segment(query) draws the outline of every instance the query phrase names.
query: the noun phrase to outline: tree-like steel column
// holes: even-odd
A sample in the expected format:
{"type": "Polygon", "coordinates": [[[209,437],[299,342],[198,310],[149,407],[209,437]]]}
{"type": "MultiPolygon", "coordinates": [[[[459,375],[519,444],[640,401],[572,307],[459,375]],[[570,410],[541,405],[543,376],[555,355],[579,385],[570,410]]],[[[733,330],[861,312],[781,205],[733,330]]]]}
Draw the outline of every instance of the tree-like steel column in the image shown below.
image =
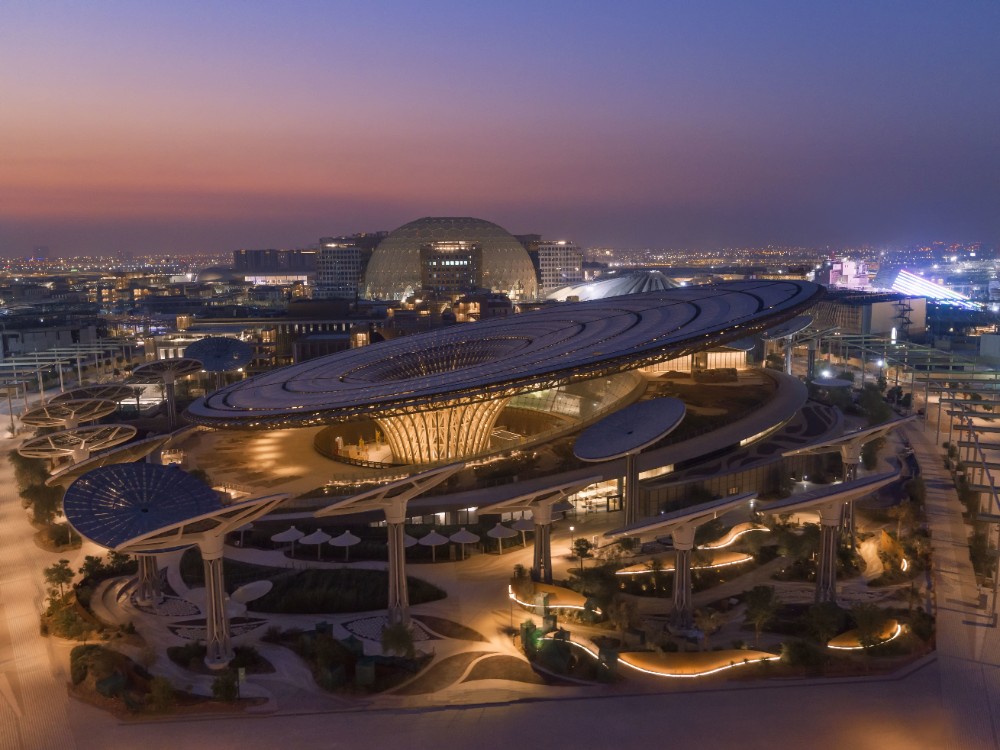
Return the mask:
{"type": "Polygon", "coordinates": [[[532,520],[534,524],[534,538],[533,563],[531,574],[533,580],[549,584],[553,583],[553,577],[551,557],[551,539],[552,507],[551,502],[532,506],[532,520]]]}
{"type": "Polygon", "coordinates": [[[837,554],[839,542],[839,528],[842,511],[842,502],[833,502],[820,508],[821,538],[821,543],[815,593],[815,602],[836,602],[837,596],[836,586],[837,554]]]}
{"type": "Polygon", "coordinates": [[[489,447],[490,434],[496,421],[510,399],[502,397],[488,401],[466,404],[456,404],[429,411],[380,417],[375,419],[385,436],[396,462],[414,465],[456,459],[486,451],[489,447]]]}
{"type": "Polygon", "coordinates": [[[790,336],[785,339],[784,354],[784,364],[785,374],[792,375],[793,351],[792,337],[790,336]]]}
{"type": "MultiPolygon", "coordinates": [[[[844,473],[844,483],[856,481],[858,472],[858,466],[861,462],[861,444],[853,441],[841,445],[840,451],[844,473]]],[[[841,523],[841,527],[847,531],[849,536],[852,550],[856,548],[856,524],[853,501],[844,504],[841,523]]]]}
{"type": "Polygon", "coordinates": [[[149,554],[137,554],[138,569],[136,595],[137,603],[143,606],[150,606],[163,602],[159,572],[156,556],[149,554]]]}
{"type": "Polygon", "coordinates": [[[206,537],[199,541],[199,546],[203,560],[206,595],[206,637],[205,641],[206,649],[205,664],[213,669],[224,669],[234,656],[232,647],[229,622],[225,609],[225,597],[223,567],[223,537],[214,535],[206,537]]]}
{"type": "Polygon", "coordinates": [[[394,499],[385,509],[388,534],[388,574],[389,578],[388,595],[388,617],[390,624],[409,624],[409,609],[408,592],[405,567],[404,527],[407,498],[394,499]]]}
{"type": "Polygon", "coordinates": [[[673,528],[672,533],[675,552],[675,564],[673,598],[674,608],[672,618],[675,627],[684,628],[690,627],[693,621],[691,566],[691,552],[694,546],[694,535],[696,526],[692,524],[683,524],[673,528]]]}

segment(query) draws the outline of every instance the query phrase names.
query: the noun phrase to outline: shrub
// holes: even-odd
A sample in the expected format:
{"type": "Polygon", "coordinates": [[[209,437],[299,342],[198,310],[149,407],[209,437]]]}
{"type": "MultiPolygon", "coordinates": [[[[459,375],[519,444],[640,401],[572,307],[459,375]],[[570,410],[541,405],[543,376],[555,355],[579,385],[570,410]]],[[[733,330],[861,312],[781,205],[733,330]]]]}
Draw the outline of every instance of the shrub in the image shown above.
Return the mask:
{"type": "Polygon", "coordinates": [[[173,687],[169,680],[161,676],[157,676],[152,678],[149,684],[149,707],[156,711],[168,711],[172,709],[176,703],[176,698],[173,687]]]}
{"type": "Polygon", "coordinates": [[[212,682],[212,694],[215,699],[226,702],[235,702],[239,696],[239,687],[237,674],[233,671],[228,669],[219,674],[212,682]]]}
{"type": "Polygon", "coordinates": [[[782,643],[782,660],[791,666],[805,668],[812,672],[821,672],[827,658],[822,648],[811,642],[803,640],[795,640],[782,643]]]}

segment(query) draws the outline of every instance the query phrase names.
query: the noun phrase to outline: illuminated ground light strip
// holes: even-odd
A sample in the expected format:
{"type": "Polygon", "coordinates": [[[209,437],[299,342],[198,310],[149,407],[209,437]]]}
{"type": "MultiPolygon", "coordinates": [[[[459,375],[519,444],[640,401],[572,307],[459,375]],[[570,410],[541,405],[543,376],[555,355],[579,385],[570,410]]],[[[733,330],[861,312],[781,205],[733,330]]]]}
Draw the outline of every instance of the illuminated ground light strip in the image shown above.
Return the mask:
{"type": "MultiPolygon", "coordinates": [[[[903,625],[898,623],[897,624],[896,629],[890,637],[872,646],[880,646],[888,643],[900,636],[903,631],[903,625]]],[[[847,650],[851,651],[864,649],[865,647],[861,645],[855,646],[836,646],[827,644],[828,648],[836,650],[847,650]]]]}
{"type": "MultiPolygon", "coordinates": [[[[508,585],[508,595],[510,599],[524,607],[533,609],[542,605],[525,602],[518,599],[512,590],[512,586],[508,585]]],[[[570,605],[548,604],[547,609],[569,609],[573,610],[584,611],[586,607],[578,605],[570,605]]],[[[593,612],[598,615],[604,614],[599,607],[594,607],[593,612]]]]}
{"type": "Polygon", "coordinates": [[[722,549],[732,545],[738,539],[745,534],[757,531],[762,532],[770,532],[770,529],[766,528],[749,528],[741,531],[736,534],[727,543],[716,545],[703,545],[699,546],[699,549],[707,549],[709,550],[722,549]]]}
{"type": "MultiPolygon", "coordinates": [[[[749,659],[739,662],[734,662],[702,672],[692,673],[675,673],[652,670],[632,664],[619,655],[618,662],[636,671],[658,677],[681,678],[694,678],[707,676],[737,667],[773,661],[782,659],[780,655],[776,655],[754,659],[749,659]]],[[[583,650],[596,659],[600,659],[599,655],[591,649],[584,645],[570,639],[557,639],[547,635],[542,639],[552,641],[561,640],[571,644],[583,650]]]]}
{"type": "MultiPolygon", "coordinates": [[[[727,562],[696,566],[692,566],[691,571],[715,569],[737,565],[742,565],[754,559],[752,555],[746,555],[745,557],[727,562]]],[[[616,571],[615,575],[624,576],[628,576],[649,575],[655,572],[651,569],[644,569],[646,570],[634,571],[622,570],[616,571]]],[[[665,569],[657,572],[662,573],[673,573],[676,569],[665,569]]]]}

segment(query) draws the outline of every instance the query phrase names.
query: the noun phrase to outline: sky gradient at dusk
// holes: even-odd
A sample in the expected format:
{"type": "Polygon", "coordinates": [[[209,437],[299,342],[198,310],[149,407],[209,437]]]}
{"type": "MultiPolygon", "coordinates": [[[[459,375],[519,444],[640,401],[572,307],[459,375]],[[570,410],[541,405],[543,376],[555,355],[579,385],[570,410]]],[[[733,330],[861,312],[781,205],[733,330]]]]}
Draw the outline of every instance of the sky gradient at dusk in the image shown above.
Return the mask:
{"type": "Polygon", "coordinates": [[[496,221],[511,231],[572,238],[584,245],[640,247],[908,242],[935,239],[1000,241],[1000,4],[992,2],[690,3],[506,2],[487,9],[477,3],[50,2],[3,4],[0,23],[0,255],[22,255],[41,244],[58,253],[225,251],[240,247],[300,247],[326,234],[391,228],[423,215],[471,215],[496,221]]]}

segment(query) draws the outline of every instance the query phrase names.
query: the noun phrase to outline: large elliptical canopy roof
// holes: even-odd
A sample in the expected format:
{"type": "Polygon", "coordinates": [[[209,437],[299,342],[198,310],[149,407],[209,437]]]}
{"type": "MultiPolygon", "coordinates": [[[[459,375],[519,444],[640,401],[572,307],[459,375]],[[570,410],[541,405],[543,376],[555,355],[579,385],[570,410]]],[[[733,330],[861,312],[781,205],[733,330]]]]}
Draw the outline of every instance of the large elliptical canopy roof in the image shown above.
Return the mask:
{"type": "Polygon", "coordinates": [[[420,246],[441,241],[462,241],[479,244],[482,252],[482,283],[487,288],[505,293],[518,291],[522,298],[533,300],[537,293],[537,282],[533,264],[527,252],[518,240],[503,228],[489,221],[468,217],[425,217],[404,225],[391,232],[377,247],[366,267],[364,289],[366,297],[372,299],[402,299],[408,291],[419,294],[421,287],[420,246]]]}
{"type": "Polygon", "coordinates": [[[459,325],[334,354],[266,373],[220,390],[194,403],[187,412],[191,419],[202,424],[251,428],[320,424],[359,417],[423,412],[458,403],[481,402],[565,383],[613,374],[703,349],[767,328],[812,305],[822,294],[822,288],[810,282],[760,280],[697,286],[588,302],[562,304],[509,318],[459,325]]]}

